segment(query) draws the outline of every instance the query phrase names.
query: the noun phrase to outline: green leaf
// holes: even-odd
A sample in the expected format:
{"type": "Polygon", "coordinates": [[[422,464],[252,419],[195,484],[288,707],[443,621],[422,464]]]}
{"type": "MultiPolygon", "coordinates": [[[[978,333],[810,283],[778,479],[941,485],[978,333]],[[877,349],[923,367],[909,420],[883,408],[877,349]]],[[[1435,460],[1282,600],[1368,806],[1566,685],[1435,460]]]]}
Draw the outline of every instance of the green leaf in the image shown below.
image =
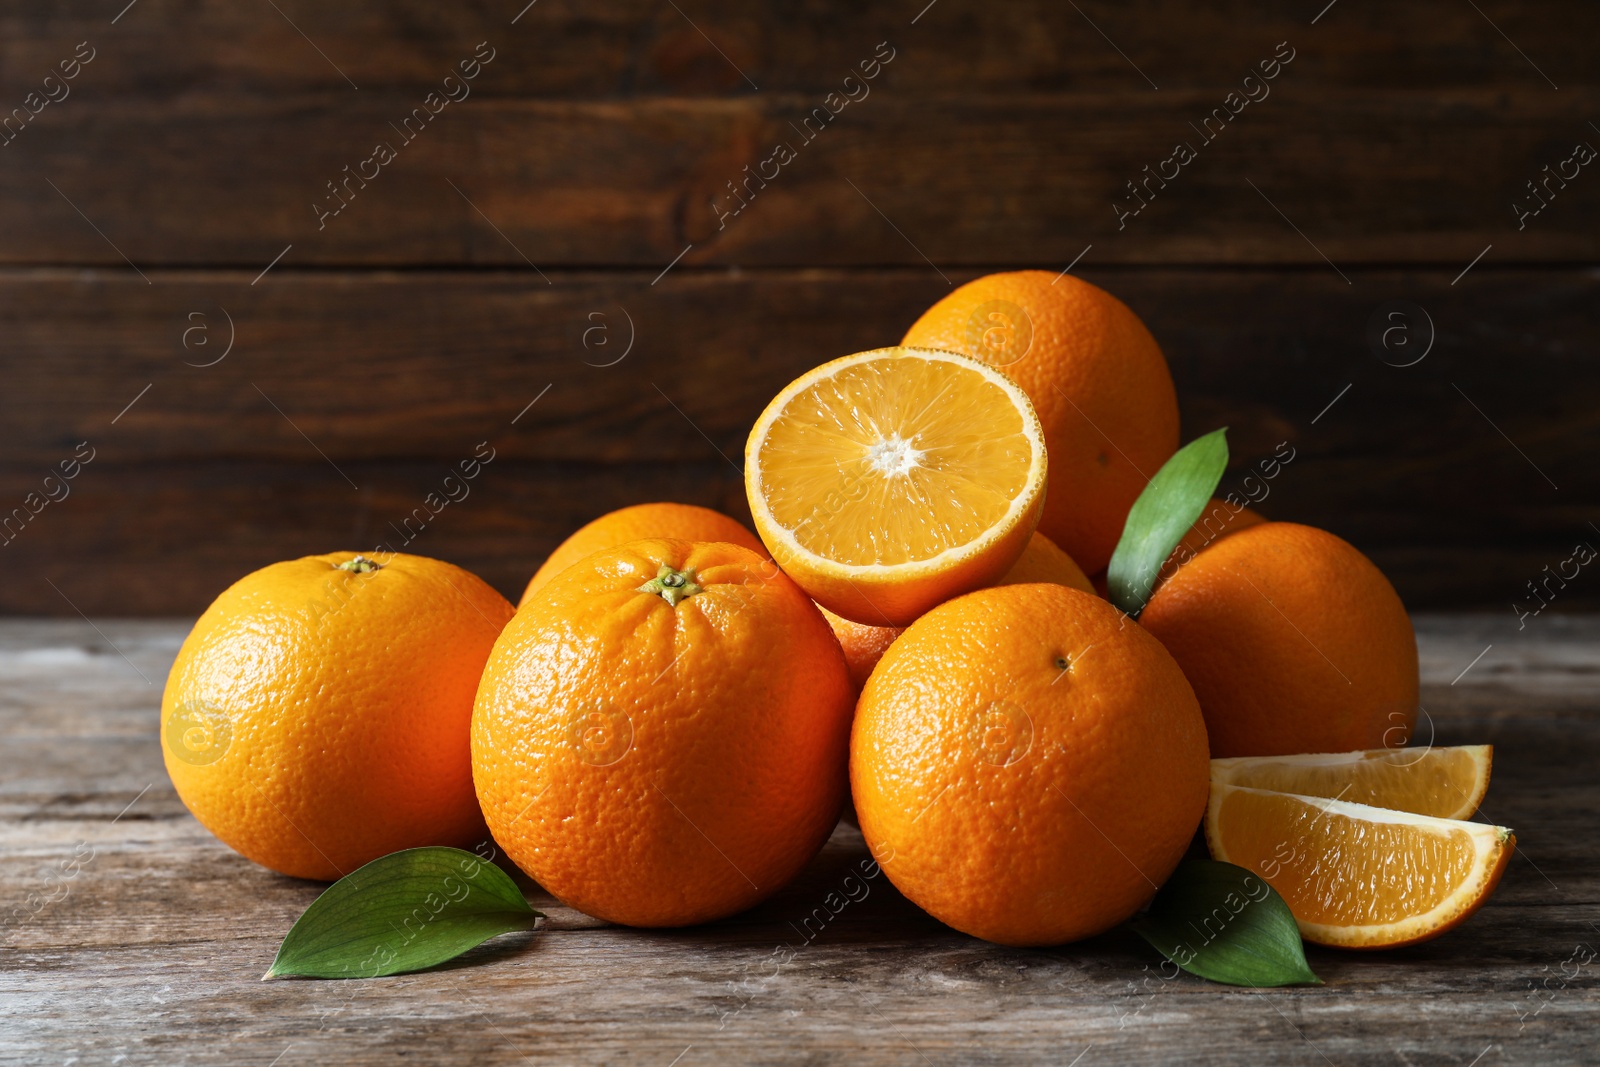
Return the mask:
{"type": "Polygon", "coordinates": [[[1121,537],[1107,569],[1107,590],[1110,601],[1131,616],[1137,616],[1149,599],[1163,564],[1203,511],[1224,472],[1229,456],[1224,427],[1194,440],[1174,454],[1151,479],[1130,510],[1121,537]]]}
{"type": "Polygon", "coordinates": [[[1264,987],[1322,983],[1309,968],[1296,922],[1286,902],[1264,879],[1237,865],[1209,860],[1186,860],[1155,897],[1148,912],[1131,923],[1132,929],[1180,968],[1215,982],[1251,987],[1264,987]]]}
{"type": "Polygon", "coordinates": [[[416,971],[442,963],[501,933],[532,928],[542,915],[531,908],[510,878],[498,867],[474,854],[453,848],[434,846],[399,851],[374,860],[334,883],[308,907],[286,936],[273,963],[263,979],[289,975],[325,978],[374,977],[416,971]]]}

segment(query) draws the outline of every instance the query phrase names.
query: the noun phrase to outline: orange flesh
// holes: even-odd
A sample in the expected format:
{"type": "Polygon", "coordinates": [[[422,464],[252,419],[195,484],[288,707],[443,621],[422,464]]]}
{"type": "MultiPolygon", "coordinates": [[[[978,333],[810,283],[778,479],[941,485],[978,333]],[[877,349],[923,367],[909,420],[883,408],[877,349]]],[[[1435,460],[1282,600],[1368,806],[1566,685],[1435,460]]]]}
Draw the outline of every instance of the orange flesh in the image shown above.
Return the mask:
{"type": "Polygon", "coordinates": [[[1334,799],[1442,818],[1465,819],[1475,811],[1487,786],[1492,747],[1479,745],[1420,749],[1390,749],[1341,754],[1279,758],[1265,757],[1212,761],[1212,780],[1232,785],[1334,799]]]}
{"type": "Polygon", "coordinates": [[[1467,879],[1474,867],[1478,850],[1465,830],[1442,830],[1400,823],[1378,824],[1350,818],[1289,795],[1269,795],[1235,792],[1224,798],[1219,815],[1228,861],[1263,875],[1286,898],[1299,922],[1342,926],[1391,924],[1427,913],[1439,905],[1467,879]]]}
{"type": "Polygon", "coordinates": [[[816,382],[792,398],[769,431],[758,456],[766,500],[776,524],[791,531],[805,550],[849,566],[915,563],[978,540],[1003,519],[1015,499],[1026,491],[1034,450],[1012,397],[975,371],[952,362],[903,357],[854,364],[816,382]]]}

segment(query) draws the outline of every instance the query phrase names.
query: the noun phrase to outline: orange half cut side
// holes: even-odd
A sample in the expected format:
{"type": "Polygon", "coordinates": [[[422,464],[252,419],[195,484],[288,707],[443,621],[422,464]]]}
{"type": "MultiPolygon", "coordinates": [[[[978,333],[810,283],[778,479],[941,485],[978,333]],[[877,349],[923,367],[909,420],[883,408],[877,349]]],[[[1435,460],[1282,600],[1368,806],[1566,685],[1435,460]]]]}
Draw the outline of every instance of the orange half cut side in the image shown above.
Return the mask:
{"type": "Polygon", "coordinates": [[[746,447],[745,484],[755,526],[779,565],[820,604],[843,618],[875,626],[904,626],[937,603],[998,580],[1021,555],[1043,509],[1047,458],[1039,420],[1025,392],[1003,373],[967,356],[928,349],[887,348],[854,354],[812,369],[781,391],[755,423],[746,447]]]}

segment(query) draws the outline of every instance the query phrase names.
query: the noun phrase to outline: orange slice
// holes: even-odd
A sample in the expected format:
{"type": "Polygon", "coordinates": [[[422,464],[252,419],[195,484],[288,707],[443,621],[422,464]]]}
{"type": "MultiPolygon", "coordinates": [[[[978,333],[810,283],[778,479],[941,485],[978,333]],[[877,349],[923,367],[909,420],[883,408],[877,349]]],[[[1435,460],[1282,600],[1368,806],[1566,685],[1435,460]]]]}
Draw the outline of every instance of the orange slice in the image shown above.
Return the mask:
{"type": "Polygon", "coordinates": [[[1433,938],[1460,924],[1489,898],[1513,851],[1516,840],[1509,829],[1480,823],[1442,819],[1329,799],[1213,784],[1205,826],[1212,857],[1256,872],[1285,898],[1305,939],[1319,944],[1355,948],[1393,947],[1433,938]]]}
{"type": "Polygon", "coordinates": [[[1335,799],[1446,819],[1468,819],[1477,811],[1489,784],[1493,753],[1491,744],[1417,749],[1376,749],[1338,753],[1216,759],[1211,760],[1211,783],[1240,786],[1335,799]]]}
{"type": "Polygon", "coordinates": [[[745,484],[756,529],[780,566],[820,604],[846,619],[878,626],[905,626],[938,602],[997,581],[1021,555],[1043,509],[1047,460],[1039,420],[1025,392],[1000,371],[966,356],[928,349],[886,348],[843,357],[809,371],[780,392],[756,421],[746,447],[745,484]]]}

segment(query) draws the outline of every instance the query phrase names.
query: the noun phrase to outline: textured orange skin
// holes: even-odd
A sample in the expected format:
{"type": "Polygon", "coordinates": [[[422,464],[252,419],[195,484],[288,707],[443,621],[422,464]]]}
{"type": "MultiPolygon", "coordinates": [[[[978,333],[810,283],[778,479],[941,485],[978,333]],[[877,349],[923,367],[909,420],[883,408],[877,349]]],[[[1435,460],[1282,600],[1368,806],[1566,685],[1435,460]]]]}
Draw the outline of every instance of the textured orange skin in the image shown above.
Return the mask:
{"type": "Polygon", "coordinates": [[[852,621],[839,616],[818,605],[839,643],[846,659],[852,690],[858,694],[884,653],[905,628],[899,627],[872,626],[852,621]]]}
{"type": "Polygon", "coordinates": [[[335,567],[357,554],[338,552],[274,564],[240,579],[213,602],[186,638],[168,678],[163,700],[163,756],[177,794],[200,822],[228,845],[262,866],[296,877],[330,880],[392,851],[427,845],[470,845],[485,829],[472,787],[468,729],[479,674],[501,629],[514,613],[510,603],[474,575],[445,562],[400,553],[384,557],[381,571],[357,575],[335,567]],[[174,713],[191,702],[207,702],[227,715],[232,737],[216,762],[198,765],[181,758],[167,732],[174,713]]]}
{"type": "Polygon", "coordinates": [[[1022,584],[985,589],[949,601],[916,620],[885,654],[860,697],[851,742],[851,785],[864,839],[897,889],[941,921],[984,940],[1020,946],[1057,944],[1097,934],[1131,916],[1178,865],[1204,812],[1208,790],[1207,742],[1200,708],[1176,663],[1148,634],[1098,597],[1054,584],[1022,584]],[[985,717],[996,702],[1014,711],[985,717]],[[1066,672],[1054,665],[1060,656],[1073,663],[1066,672]]]}
{"type": "Polygon", "coordinates": [[[1214,757],[1282,755],[1309,752],[1337,752],[1405,745],[1412,735],[1418,703],[1418,658],[1412,626],[1398,595],[1383,574],[1353,546],[1326,531],[1292,523],[1266,522],[1217,540],[1159,586],[1138,620],[1167,647],[1185,671],[1204,709],[1214,757]]]}
{"type": "Polygon", "coordinates": [[[484,671],[472,723],[473,776],[488,825],[512,860],[564,903],[593,916],[633,926],[675,926],[709,921],[744,910],[782,887],[814,856],[836,824],[844,799],[851,694],[843,655],[818,608],[768,560],[736,545],[649,539],[590,556],[557,576],[505,629],[484,671]],[[637,591],[663,564],[694,568],[704,591],[671,606],[659,595],[637,591]]]}
{"type": "Polygon", "coordinates": [[[1030,396],[1043,426],[1050,467],[1050,489],[1038,527],[1091,574],[1105,568],[1121,534],[1126,515],[1146,483],[1179,446],[1179,415],[1173,382],[1159,346],[1139,318],[1113,295],[1070,275],[1058,277],[1047,271],[1018,271],[985,276],[961,286],[931,307],[908,330],[901,344],[955,351],[998,365],[1030,396]],[[1020,358],[998,354],[980,340],[991,335],[973,329],[974,315],[992,301],[1003,301],[1021,310],[1031,324],[1031,342],[1020,358]]]}
{"type": "Polygon", "coordinates": [[[584,525],[563,541],[551,554],[531,578],[518,604],[519,609],[560,571],[595,552],[614,548],[631,541],[652,538],[670,538],[692,541],[733,543],[767,557],[767,550],[756,535],[741,523],[717,511],[699,506],[667,502],[632,505],[610,512],[584,525]]]}
{"type": "MultiPolygon", "coordinates": [[[[1042,534],[1035,530],[1021,556],[995,585],[1017,584],[1031,582],[1052,582],[1093,594],[1094,587],[1071,557],[1042,534]]],[[[903,627],[872,626],[845,619],[823,608],[823,612],[844,652],[854,689],[858,694],[871,672],[894,639],[904,631],[903,627]]]]}

